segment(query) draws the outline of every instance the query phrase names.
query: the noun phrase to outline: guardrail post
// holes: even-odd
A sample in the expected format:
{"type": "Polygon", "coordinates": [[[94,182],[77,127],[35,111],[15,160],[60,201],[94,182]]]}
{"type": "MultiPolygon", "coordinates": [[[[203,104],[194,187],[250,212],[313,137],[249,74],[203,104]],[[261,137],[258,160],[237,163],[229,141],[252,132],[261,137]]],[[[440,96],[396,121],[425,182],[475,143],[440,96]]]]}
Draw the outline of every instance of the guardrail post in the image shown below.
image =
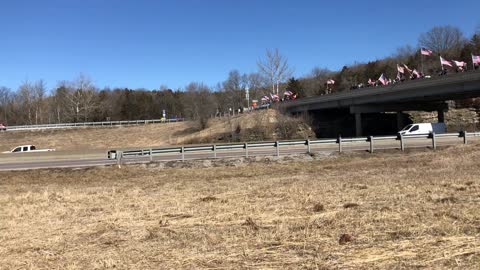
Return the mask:
{"type": "Polygon", "coordinates": [[[435,132],[433,132],[431,133],[432,139],[432,146],[435,151],[436,149],[436,139],[435,132]]]}
{"type": "Polygon", "coordinates": [[[214,158],[217,158],[216,144],[214,144],[213,147],[213,152],[214,158]]]}
{"type": "Polygon", "coordinates": [[[116,158],[118,167],[120,168],[121,166],[122,159],[123,155],[123,151],[117,151],[116,158]]]}
{"type": "Polygon", "coordinates": [[[343,151],[342,146],[342,138],[340,134],[338,138],[339,149],[339,153],[342,153],[342,149],[343,151]]]}
{"type": "Polygon", "coordinates": [[[277,140],[275,144],[276,148],[276,154],[278,158],[280,155],[280,150],[279,146],[280,146],[278,141],[277,140]]]}
{"type": "Polygon", "coordinates": [[[185,150],[183,145],[181,148],[181,156],[183,162],[185,159],[185,150]]]}
{"type": "Polygon", "coordinates": [[[248,143],[245,143],[244,147],[245,149],[245,157],[248,158],[249,157],[248,148],[248,143]]]}
{"type": "Polygon", "coordinates": [[[467,139],[467,131],[464,131],[463,134],[463,138],[464,144],[467,144],[468,140],[467,139]]]}
{"type": "Polygon", "coordinates": [[[152,154],[152,149],[149,149],[149,158],[151,163],[153,160],[153,155],[152,157],[153,152],[152,154]]]}
{"type": "Polygon", "coordinates": [[[370,147],[369,152],[372,153],[374,152],[374,140],[373,136],[369,136],[370,147]]]}
{"type": "Polygon", "coordinates": [[[308,138],[306,141],[307,149],[307,153],[310,154],[311,152],[311,148],[310,141],[308,138]]]}
{"type": "Polygon", "coordinates": [[[402,134],[400,134],[400,145],[401,151],[404,151],[405,150],[404,139],[404,138],[402,134]]]}

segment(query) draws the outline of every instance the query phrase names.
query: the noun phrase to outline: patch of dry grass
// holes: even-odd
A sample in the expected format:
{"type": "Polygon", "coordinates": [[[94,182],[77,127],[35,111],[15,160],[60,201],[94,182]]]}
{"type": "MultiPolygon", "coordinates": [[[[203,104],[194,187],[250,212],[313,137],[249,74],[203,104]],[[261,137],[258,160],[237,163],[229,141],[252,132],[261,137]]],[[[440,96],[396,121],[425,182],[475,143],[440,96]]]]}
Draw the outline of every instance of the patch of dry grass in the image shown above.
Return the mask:
{"type": "Polygon", "coordinates": [[[0,266],[6,269],[26,268],[95,269],[117,268],[122,269],[204,268],[215,269],[249,268],[272,269],[337,269],[409,269],[413,268],[474,269],[480,265],[480,181],[478,175],[480,164],[480,147],[469,145],[450,148],[435,152],[416,152],[408,154],[350,154],[330,159],[304,162],[257,164],[241,167],[218,167],[199,169],[147,169],[137,166],[80,170],[52,170],[0,173],[0,266]]]}

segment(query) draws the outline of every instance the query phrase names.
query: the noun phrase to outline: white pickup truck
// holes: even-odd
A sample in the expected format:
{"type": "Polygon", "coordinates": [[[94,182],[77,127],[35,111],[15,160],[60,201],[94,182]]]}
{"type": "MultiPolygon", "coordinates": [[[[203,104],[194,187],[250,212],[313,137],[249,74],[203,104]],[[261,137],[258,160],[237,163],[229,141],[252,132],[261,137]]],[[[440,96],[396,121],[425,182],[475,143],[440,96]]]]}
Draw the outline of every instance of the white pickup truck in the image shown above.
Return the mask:
{"type": "Polygon", "coordinates": [[[37,148],[33,145],[24,145],[22,146],[18,146],[9,151],[1,152],[4,153],[16,153],[33,152],[46,152],[55,151],[55,149],[35,149],[37,148]]]}

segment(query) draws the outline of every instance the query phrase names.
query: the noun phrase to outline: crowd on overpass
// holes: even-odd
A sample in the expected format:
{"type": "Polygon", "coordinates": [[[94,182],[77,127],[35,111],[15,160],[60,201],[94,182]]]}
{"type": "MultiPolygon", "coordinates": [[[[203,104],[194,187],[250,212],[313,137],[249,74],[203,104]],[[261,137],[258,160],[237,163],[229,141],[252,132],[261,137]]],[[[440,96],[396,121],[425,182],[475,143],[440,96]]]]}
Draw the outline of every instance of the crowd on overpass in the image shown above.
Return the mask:
{"type": "MultiPolygon", "coordinates": [[[[387,78],[383,72],[377,80],[368,79],[367,83],[360,83],[356,85],[351,85],[350,90],[368,87],[373,87],[389,85],[394,84],[401,83],[407,80],[414,80],[418,79],[431,78],[431,75],[427,75],[420,71],[415,68],[411,69],[405,64],[397,64],[397,74],[395,79],[387,78]]],[[[440,64],[441,68],[438,72],[437,76],[444,76],[451,72],[459,73],[460,72],[466,72],[468,68],[467,67],[467,63],[464,61],[448,60],[439,55],[440,64]]],[[[471,55],[472,59],[472,70],[476,70],[480,69],[480,56],[475,55],[471,55]]],[[[420,53],[422,57],[427,56],[433,56],[433,51],[426,48],[421,48],[420,53]]],[[[326,83],[327,87],[326,93],[331,93],[333,86],[333,84],[326,83]]]]}
{"type": "MultiPolygon", "coordinates": [[[[367,82],[350,86],[350,90],[373,87],[377,87],[391,85],[405,82],[406,81],[431,78],[432,75],[423,73],[423,67],[419,69],[415,68],[411,68],[402,63],[403,64],[397,64],[397,74],[394,79],[388,78],[383,72],[377,80],[369,78],[367,82]]],[[[439,59],[441,68],[436,75],[439,76],[445,76],[451,73],[458,73],[465,72],[472,69],[473,71],[480,70],[480,55],[475,55],[471,54],[472,62],[471,69],[468,68],[467,61],[448,60],[439,55],[439,59]]],[[[297,99],[297,94],[287,89],[282,97],[276,94],[265,95],[261,99],[261,105],[269,105],[278,102],[283,102],[297,99]]],[[[324,84],[325,86],[325,94],[331,94],[337,82],[332,78],[328,78],[324,84]]],[[[426,48],[421,48],[420,51],[421,57],[429,57],[433,56],[433,51],[426,48]]]]}

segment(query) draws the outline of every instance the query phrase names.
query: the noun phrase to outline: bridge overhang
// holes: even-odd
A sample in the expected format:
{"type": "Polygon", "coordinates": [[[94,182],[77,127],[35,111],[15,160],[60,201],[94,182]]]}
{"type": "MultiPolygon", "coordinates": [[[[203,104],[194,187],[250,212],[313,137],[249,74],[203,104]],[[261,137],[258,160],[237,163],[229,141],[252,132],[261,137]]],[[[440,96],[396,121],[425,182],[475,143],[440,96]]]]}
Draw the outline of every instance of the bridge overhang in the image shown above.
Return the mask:
{"type": "Polygon", "coordinates": [[[448,111],[449,108],[448,103],[442,102],[438,103],[412,103],[390,104],[374,104],[356,105],[350,106],[349,110],[351,114],[364,113],[370,113],[391,112],[414,111],[425,111],[429,112],[438,111],[448,111]]]}

